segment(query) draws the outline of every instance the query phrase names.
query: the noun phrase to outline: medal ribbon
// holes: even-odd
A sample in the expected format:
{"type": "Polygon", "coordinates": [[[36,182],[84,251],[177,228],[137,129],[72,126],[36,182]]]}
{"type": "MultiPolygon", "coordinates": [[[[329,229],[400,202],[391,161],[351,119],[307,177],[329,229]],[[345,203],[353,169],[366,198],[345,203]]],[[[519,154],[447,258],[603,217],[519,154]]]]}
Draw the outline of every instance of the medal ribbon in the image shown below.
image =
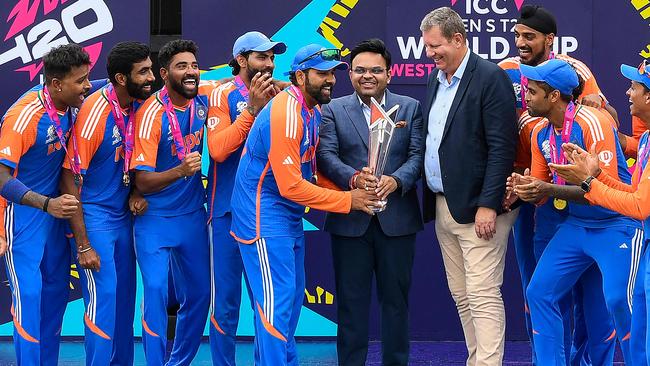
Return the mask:
{"type": "MultiPolygon", "coordinates": [[[[159,94],[164,106],[166,114],[168,118],[173,138],[177,153],[177,157],[181,162],[185,157],[186,153],[186,149],[179,122],[170,100],[166,85],[160,92],[159,94]]],[[[191,130],[193,123],[195,111],[195,106],[194,99],[192,99],[190,105],[190,118],[189,127],[191,132],[191,130]]]]}
{"type": "Polygon", "coordinates": [[[239,75],[238,74],[233,81],[234,84],[243,98],[247,103],[249,100],[249,91],[248,89],[239,75]]]}
{"type": "Polygon", "coordinates": [[[130,163],[134,147],[134,131],[135,109],[133,104],[131,104],[129,114],[128,122],[125,123],[124,116],[124,110],[121,108],[115,91],[113,85],[109,85],[107,89],[107,97],[111,106],[115,121],[122,136],[122,143],[124,151],[124,156],[123,173],[125,177],[128,176],[130,163]]]}
{"type": "MultiPolygon", "coordinates": [[[[310,154],[312,149],[311,148],[315,149],[316,143],[316,139],[317,129],[316,122],[312,123],[312,116],[309,108],[306,104],[304,97],[300,89],[293,85],[290,88],[290,90],[295,96],[302,107],[302,110],[306,111],[307,118],[306,122],[307,128],[307,132],[309,140],[310,154]]],[[[317,169],[317,165],[315,156],[310,160],[312,172],[312,176],[316,178],[317,169]]]]}
{"type": "MultiPolygon", "coordinates": [[[[573,124],[576,113],[576,105],[571,101],[567,106],[564,116],[564,119],[561,134],[561,139],[563,144],[569,142],[573,124]]],[[[562,165],[566,164],[566,158],[561,149],[561,147],[557,147],[556,138],[552,124],[549,124],[549,140],[551,160],[554,164],[562,165]]],[[[556,172],[553,172],[553,179],[556,184],[561,185],[565,185],[565,180],[558,176],[556,172]]]]}

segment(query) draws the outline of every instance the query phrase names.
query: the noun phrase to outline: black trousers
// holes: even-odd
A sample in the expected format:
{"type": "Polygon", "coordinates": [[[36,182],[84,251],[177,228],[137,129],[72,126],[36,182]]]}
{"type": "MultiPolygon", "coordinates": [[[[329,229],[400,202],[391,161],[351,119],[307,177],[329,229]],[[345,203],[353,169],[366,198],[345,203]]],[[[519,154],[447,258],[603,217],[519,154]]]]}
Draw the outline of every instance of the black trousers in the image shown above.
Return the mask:
{"type": "Polygon", "coordinates": [[[372,279],[376,275],[378,301],[380,306],[381,320],[382,365],[407,365],[409,353],[408,314],[408,301],[415,246],[415,234],[390,238],[384,234],[376,217],[373,217],[366,233],[360,237],[347,237],[332,235],[332,248],[336,287],[338,324],[337,349],[339,365],[365,365],[368,348],[368,335],[372,279]]]}

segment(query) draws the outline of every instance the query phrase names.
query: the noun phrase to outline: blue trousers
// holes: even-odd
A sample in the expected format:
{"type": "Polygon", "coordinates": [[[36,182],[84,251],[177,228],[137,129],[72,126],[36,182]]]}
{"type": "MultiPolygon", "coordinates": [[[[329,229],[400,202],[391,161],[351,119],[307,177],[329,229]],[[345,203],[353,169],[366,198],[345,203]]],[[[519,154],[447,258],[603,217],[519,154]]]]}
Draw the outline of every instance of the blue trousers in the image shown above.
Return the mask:
{"type": "MultiPolygon", "coordinates": [[[[566,365],[566,359],[562,318],[558,303],[573,287],[581,275],[595,262],[602,275],[602,290],[609,314],[614,320],[615,330],[603,339],[594,339],[590,336],[590,353],[600,342],[610,342],[618,337],[626,362],[631,363],[629,342],[631,323],[632,292],[635,281],[631,268],[638,264],[642,243],[643,233],[640,226],[629,224],[629,222],[613,221],[611,225],[601,228],[590,228],[582,226],[570,217],[561,225],[541,257],[527,290],[527,299],[530,307],[537,361],[541,365],[566,365]]],[[[601,319],[595,318],[590,304],[586,301],[585,314],[587,327],[600,327],[610,321],[608,315],[601,315],[601,319]]],[[[592,289],[585,289],[585,293],[598,293],[599,287],[592,284],[592,289]]],[[[592,362],[597,363],[594,356],[592,362]]],[[[594,313],[601,313],[595,309],[594,313]]]]}
{"type": "MultiPolygon", "coordinates": [[[[130,220],[121,227],[109,230],[96,231],[92,230],[87,232],[89,241],[99,256],[101,264],[100,271],[96,272],[88,269],[81,269],[77,261],[85,305],[84,323],[85,327],[85,341],[86,365],[131,365],[133,361],[134,346],[133,341],[133,326],[135,306],[136,279],[135,266],[135,254],[133,244],[133,224],[130,220]]],[[[76,250],[76,243],[72,240],[72,248],[76,250]]]]}
{"type": "MultiPolygon", "coordinates": [[[[221,217],[212,219],[210,227],[211,238],[211,268],[212,276],[210,314],[210,345],[213,365],[235,366],[235,349],[241,299],[243,264],[238,242],[230,234],[232,214],[228,213],[221,217]]],[[[249,298],[253,299],[252,293],[248,285],[249,298]]]]}
{"type": "Polygon", "coordinates": [[[650,268],[648,262],[650,259],[650,251],[644,246],[641,260],[638,267],[633,297],[632,314],[632,324],[630,346],[631,357],[633,366],[645,366],[650,365],[650,353],[647,352],[650,346],[650,338],[647,333],[649,317],[647,315],[647,310],[650,309],[650,296],[646,295],[650,287],[650,268]]]}
{"type": "Polygon", "coordinates": [[[147,364],[153,366],[163,366],[167,340],[167,307],[169,266],[171,261],[172,273],[175,293],[180,305],[177,315],[176,331],[172,351],[166,365],[190,365],[199,347],[207,318],[210,296],[209,244],[205,210],[202,208],[191,213],[172,217],[165,217],[145,215],[135,217],[135,237],[136,257],[142,274],[144,291],[142,324],[143,328],[143,342],[147,364]]]}
{"type": "Polygon", "coordinates": [[[61,327],[69,293],[70,267],[70,249],[64,234],[63,222],[45,213],[30,207],[9,203],[5,211],[5,225],[8,248],[5,256],[7,275],[12,294],[12,303],[11,310],[14,326],[14,343],[18,365],[57,365],[61,327]]]}
{"type": "Polygon", "coordinates": [[[305,273],[304,269],[305,247],[304,235],[298,238],[288,237],[274,237],[262,238],[252,244],[240,244],[239,246],[247,277],[253,294],[255,313],[256,346],[258,347],[259,357],[256,361],[256,365],[272,366],[281,365],[298,365],[295,340],[294,336],[303,303],[305,286],[305,273]]]}

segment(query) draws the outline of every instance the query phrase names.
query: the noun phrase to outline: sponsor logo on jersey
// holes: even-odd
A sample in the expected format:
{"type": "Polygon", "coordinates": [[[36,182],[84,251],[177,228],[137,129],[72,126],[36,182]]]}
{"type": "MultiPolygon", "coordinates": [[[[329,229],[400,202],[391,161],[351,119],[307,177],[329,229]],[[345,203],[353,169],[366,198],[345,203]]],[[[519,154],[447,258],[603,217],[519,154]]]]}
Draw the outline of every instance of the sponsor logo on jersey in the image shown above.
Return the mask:
{"type": "Polygon", "coordinates": [[[116,125],[113,126],[112,137],[112,145],[114,145],[122,142],[122,139],[118,126],[116,125]]]}

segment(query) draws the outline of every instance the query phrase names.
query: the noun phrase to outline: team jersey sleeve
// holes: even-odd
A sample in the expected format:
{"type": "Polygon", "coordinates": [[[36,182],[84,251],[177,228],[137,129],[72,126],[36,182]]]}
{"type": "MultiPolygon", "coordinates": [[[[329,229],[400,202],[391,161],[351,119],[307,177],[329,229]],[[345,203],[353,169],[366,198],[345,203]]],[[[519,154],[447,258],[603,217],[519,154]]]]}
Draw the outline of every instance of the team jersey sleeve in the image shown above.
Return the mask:
{"type": "Polygon", "coordinates": [[[613,188],[598,180],[593,181],[589,192],[585,194],[585,198],[592,204],[601,206],[627,216],[640,220],[644,220],[650,216],[650,169],[645,168],[641,175],[640,180],[636,190],[632,192],[627,192],[613,188]]]}
{"type": "Polygon", "coordinates": [[[222,88],[215,88],[210,95],[210,104],[207,123],[208,131],[208,148],[211,158],[220,163],[224,161],[241,146],[246,139],[255,118],[246,109],[240,113],[234,122],[231,120],[228,102],[228,93],[222,88]]]}
{"type": "MultiPolygon", "coordinates": [[[[91,161],[98,149],[103,139],[105,128],[105,123],[100,122],[106,119],[110,110],[107,103],[104,103],[102,99],[98,99],[96,103],[92,103],[84,104],[78,114],[73,128],[78,150],[81,174],[85,174],[91,161]]],[[[72,137],[68,141],[68,151],[72,153],[74,151],[72,137]]],[[[70,159],[64,159],[63,168],[70,169],[70,159]]]]}
{"type": "Polygon", "coordinates": [[[535,125],[536,118],[530,116],[525,112],[520,115],[518,125],[519,123],[519,138],[516,151],[515,167],[523,169],[531,167],[531,141],[532,131],[535,125]]]}
{"type": "Polygon", "coordinates": [[[643,120],[636,116],[632,116],[632,136],[625,136],[626,141],[625,156],[632,156],[636,155],[638,149],[639,139],[642,134],[648,129],[643,121],[643,120]]]}
{"type": "MultiPolygon", "coordinates": [[[[546,182],[551,182],[550,173],[550,169],[546,160],[538,143],[538,136],[541,132],[543,128],[539,127],[534,129],[531,140],[531,165],[530,170],[531,176],[546,182]]],[[[550,125],[549,128],[553,128],[550,125]]]]}
{"type": "Polygon", "coordinates": [[[24,108],[13,108],[7,113],[3,119],[0,131],[0,163],[13,169],[17,168],[21,158],[36,141],[38,122],[43,115],[43,111],[32,113],[33,109],[28,108],[30,104],[24,108]]]}
{"type": "Polygon", "coordinates": [[[135,121],[134,131],[136,131],[134,138],[134,148],[130,168],[136,170],[151,171],[155,171],[157,159],[158,147],[161,135],[162,117],[163,111],[162,107],[156,100],[150,104],[146,104],[140,108],[136,114],[135,121]]]}
{"type": "Polygon", "coordinates": [[[269,161],[281,195],[285,198],[305,206],[325,211],[340,213],[348,213],[351,208],[351,193],[322,188],[309,182],[302,177],[301,167],[300,143],[303,136],[302,118],[300,116],[300,107],[291,96],[286,99],[277,98],[271,110],[271,121],[270,125],[271,133],[269,155],[269,161]],[[286,103],[293,104],[288,109],[286,103]]]}

